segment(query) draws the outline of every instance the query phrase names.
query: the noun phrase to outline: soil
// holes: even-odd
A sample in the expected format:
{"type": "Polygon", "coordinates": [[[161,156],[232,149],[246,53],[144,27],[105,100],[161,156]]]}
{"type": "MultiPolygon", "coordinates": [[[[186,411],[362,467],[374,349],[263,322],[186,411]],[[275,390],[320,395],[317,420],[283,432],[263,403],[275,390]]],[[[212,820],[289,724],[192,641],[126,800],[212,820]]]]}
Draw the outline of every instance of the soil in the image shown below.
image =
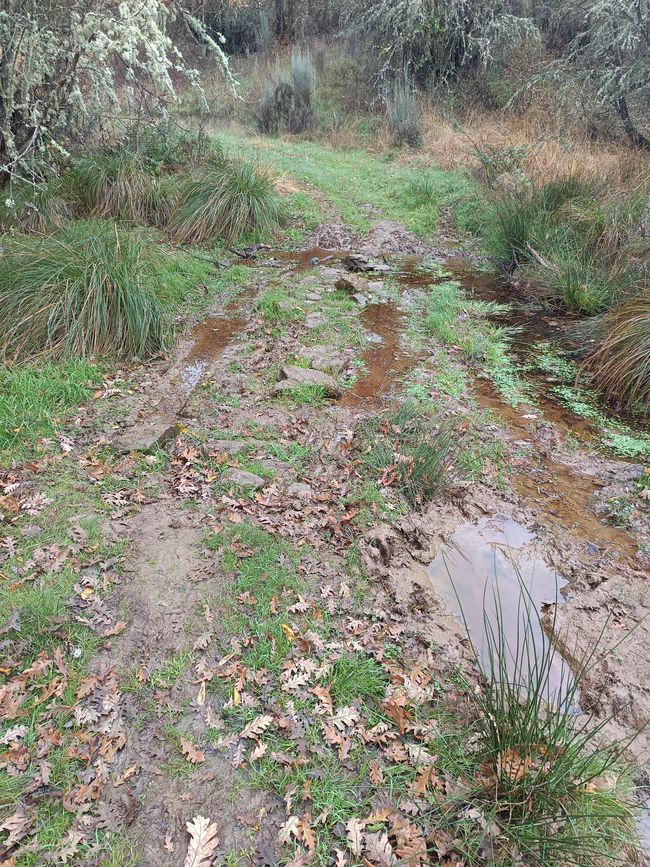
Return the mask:
{"type": "MultiPolygon", "coordinates": [[[[218,719],[224,698],[202,691],[201,666],[216,670],[226,662],[217,647],[243,648],[227,629],[227,597],[236,593],[220,552],[206,548],[207,535],[247,521],[312,552],[301,567],[310,581],[337,600],[336,615],[346,630],[356,617],[371,617],[405,633],[407,653],[418,659],[426,647],[431,668],[442,679],[461,667],[471,677],[478,676],[474,657],[443,562],[448,561],[476,645],[481,645],[485,582],[494,587],[494,563],[500,567],[499,588],[512,600],[517,584],[513,553],[546,625],[537,635],[543,644],[555,609],[555,639],[567,665],[574,667],[594,643],[617,648],[594,665],[579,696],[578,721],[594,716],[606,740],[632,736],[650,717],[650,659],[648,561],[641,550],[650,540],[647,517],[626,528],[608,526],[597,512],[600,499],[630,488],[641,468],[590,449],[588,432],[549,401],[538,407],[511,409],[480,377],[473,380],[473,399],[496,414],[481,436],[503,441],[512,471],[503,487],[490,472],[480,481],[451,480],[445,492],[424,507],[391,520],[371,518],[371,527],[350,530],[358,509],[350,499],[359,475],[349,448],[357,421],[392,407],[406,378],[416,367],[426,373],[436,356],[409,352],[405,337],[409,311],[402,300],[368,304],[359,314],[367,342],[358,354],[366,366],[341,401],[298,406],[272,398],[279,370],[307,346],[321,345],[321,328],[312,335],[303,319],[291,320],[279,334],[254,314],[253,298],[274,278],[254,264],[245,298],[210,314],[181,340],[172,362],[142,371],[123,427],[129,428],[165,414],[185,428],[168,448],[171,460],[160,472],[160,495],[125,516],[119,511],[105,529],[107,539],[129,541],[123,574],[108,603],[128,624],[95,661],[96,669],[118,668],[126,684],[122,718],[129,734],[112,770],[112,780],[128,773],[130,797],[137,806],[128,829],[146,867],[183,864],[187,848],[186,823],[198,814],[219,821],[219,854],[252,848],[251,864],[276,864],[283,855],[277,834],[288,814],[280,796],[248,784],[236,761],[207,744],[210,712],[218,719]],[[248,441],[257,465],[249,467],[237,449],[209,450],[218,467],[264,472],[264,487],[252,496],[230,486],[214,489],[215,467],[207,467],[200,440],[233,441],[248,441]],[[186,648],[195,648],[188,675],[168,683],[161,679],[152,697],[139,687],[186,648]],[[368,577],[360,615],[348,588],[345,564],[354,541],[368,577]],[[204,748],[200,764],[174,773],[180,755],[169,724],[204,748]],[[303,463],[278,460],[277,443],[305,451],[303,463]],[[567,445],[568,433],[579,436],[578,445],[567,445]]],[[[318,290],[308,312],[320,312],[320,294],[331,290],[343,270],[339,251],[349,249],[376,258],[396,256],[395,275],[410,270],[404,255],[432,256],[436,253],[395,223],[379,222],[366,239],[354,239],[341,223],[321,227],[297,262],[289,283],[298,294],[318,290]]],[[[642,730],[626,752],[640,770],[650,767],[650,733],[642,730]]],[[[113,782],[102,797],[112,804],[123,791],[113,782]]],[[[469,410],[461,398],[448,414],[463,417],[469,410]]],[[[567,682],[558,657],[555,689],[567,682]]],[[[516,610],[510,606],[509,635],[515,630],[516,610]]],[[[352,349],[337,348],[345,363],[352,349]]]]}

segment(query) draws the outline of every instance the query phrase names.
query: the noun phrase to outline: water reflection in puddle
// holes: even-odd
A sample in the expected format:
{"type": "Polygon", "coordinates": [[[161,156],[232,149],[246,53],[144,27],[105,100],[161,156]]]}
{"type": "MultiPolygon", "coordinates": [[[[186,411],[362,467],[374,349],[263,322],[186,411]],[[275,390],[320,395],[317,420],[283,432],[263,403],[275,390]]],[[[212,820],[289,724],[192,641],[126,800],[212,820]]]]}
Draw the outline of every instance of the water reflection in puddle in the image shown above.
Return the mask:
{"type": "MultiPolygon", "coordinates": [[[[463,524],[455,531],[448,545],[427,568],[432,587],[462,623],[463,616],[470,636],[486,669],[489,661],[485,619],[495,628],[499,606],[509,653],[508,672],[513,676],[515,667],[514,652],[526,621],[525,608],[531,602],[539,612],[545,603],[556,601],[559,591],[565,582],[542,561],[527,556],[525,549],[534,539],[534,535],[510,517],[484,519],[477,524],[463,524]],[[529,602],[522,584],[530,595],[529,602]]],[[[559,653],[554,652],[548,684],[548,695],[564,695],[572,682],[571,671],[559,653]]],[[[549,639],[534,613],[529,617],[531,638],[538,653],[549,649],[549,639]]]]}

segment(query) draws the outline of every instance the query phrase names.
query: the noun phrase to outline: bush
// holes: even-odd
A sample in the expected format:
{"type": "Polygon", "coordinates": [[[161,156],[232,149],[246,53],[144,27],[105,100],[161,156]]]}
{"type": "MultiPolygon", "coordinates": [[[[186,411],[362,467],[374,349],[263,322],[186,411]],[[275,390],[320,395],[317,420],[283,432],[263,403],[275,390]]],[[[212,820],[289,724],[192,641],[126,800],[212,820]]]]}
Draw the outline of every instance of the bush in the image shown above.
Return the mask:
{"type": "Polygon", "coordinates": [[[234,243],[247,233],[260,233],[266,235],[276,230],[284,219],[284,211],[281,200],[275,191],[270,176],[262,169],[248,162],[231,162],[218,166],[212,166],[195,179],[187,182],[180,195],[178,208],[169,226],[173,236],[180,243],[202,242],[218,237],[222,238],[228,245],[234,243]]]}
{"type": "Polygon", "coordinates": [[[376,478],[379,485],[398,489],[412,508],[421,505],[441,490],[444,485],[452,449],[453,437],[451,430],[445,426],[436,426],[431,416],[409,401],[387,415],[373,417],[361,425],[358,432],[362,443],[361,463],[376,478]]]}
{"type": "Polygon", "coordinates": [[[302,133],[315,125],[315,117],[313,107],[314,76],[310,55],[298,50],[293,50],[290,73],[279,75],[277,82],[266,81],[264,94],[259,106],[258,121],[260,132],[267,134],[276,134],[281,131],[287,131],[291,133],[302,133]]]}
{"type": "Polygon", "coordinates": [[[610,312],[603,320],[604,335],[598,348],[589,358],[586,365],[592,376],[594,383],[608,398],[621,400],[631,408],[640,407],[646,414],[650,413],[650,294],[646,292],[610,312]]]}
{"type": "Polygon", "coordinates": [[[501,267],[510,273],[516,268],[523,269],[548,299],[569,309],[589,314],[604,310],[647,287],[649,243],[645,235],[643,197],[600,195],[593,185],[570,176],[537,188],[495,198],[488,216],[488,243],[501,267]]]}
{"type": "Polygon", "coordinates": [[[0,282],[3,299],[3,317],[0,323],[0,352],[8,358],[31,358],[39,356],[85,358],[112,352],[120,356],[151,356],[165,347],[163,312],[154,290],[156,269],[155,245],[142,234],[102,221],[81,221],[70,224],[50,237],[6,237],[3,242],[3,254],[0,258],[0,282]]]}
{"type": "Polygon", "coordinates": [[[392,91],[387,103],[387,114],[389,127],[393,140],[396,145],[406,144],[414,148],[422,147],[423,139],[423,134],[421,113],[417,99],[407,79],[404,77],[397,80],[393,85],[392,91]]]}

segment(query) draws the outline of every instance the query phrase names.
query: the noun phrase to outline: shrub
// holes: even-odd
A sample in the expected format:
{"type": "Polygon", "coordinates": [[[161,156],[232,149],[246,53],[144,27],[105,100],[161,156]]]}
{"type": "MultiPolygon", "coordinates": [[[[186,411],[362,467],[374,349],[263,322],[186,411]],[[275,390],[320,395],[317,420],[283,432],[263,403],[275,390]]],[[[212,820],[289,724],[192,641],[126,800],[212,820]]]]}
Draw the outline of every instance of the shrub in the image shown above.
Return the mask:
{"type": "Polygon", "coordinates": [[[646,413],[650,413],[650,295],[647,291],[610,312],[603,320],[604,334],[599,346],[586,363],[595,385],[602,390],[606,397],[619,399],[631,407],[640,405],[646,413]]]}
{"type": "Polygon", "coordinates": [[[3,254],[0,258],[0,283],[3,300],[3,318],[0,324],[0,352],[7,358],[26,358],[44,355],[86,357],[109,353],[125,356],[149,356],[161,350],[165,344],[162,309],[154,291],[156,267],[155,246],[144,235],[103,221],[79,221],[68,225],[52,236],[43,238],[19,236],[4,239],[3,254]]]}
{"type": "Polygon", "coordinates": [[[387,114],[389,127],[393,140],[396,145],[406,144],[414,148],[420,147],[423,142],[423,134],[421,113],[417,99],[406,77],[402,77],[395,81],[387,104],[387,114]]]}
{"type": "Polygon", "coordinates": [[[212,166],[195,179],[187,182],[179,197],[179,204],[170,225],[172,236],[181,243],[200,242],[220,237],[228,244],[234,243],[245,234],[253,232],[266,235],[276,230],[284,219],[284,210],[270,177],[264,170],[248,162],[232,162],[219,166],[212,166]]]}
{"type": "Polygon", "coordinates": [[[267,81],[258,112],[258,125],[261,133],[276,134],[281,131],[300,133],[310,129],[315,123],[313,104],[314,74],[309,53],[294,49],[292,54],[290,74],[279,74],[276,82],[267,81]]]}
{"type": "Polygon", "coordinates": [[[445,426],[436,426],[430,416],[413,403],[407,402],[384,416],[375,416],[362,424],[358,431],[362,444],[361,464],[377,479],[378,485],[396,487],[412,507],[420,506],[441,490],[444,485],[452,449],[453,438],[451,430],[445,426]]]}

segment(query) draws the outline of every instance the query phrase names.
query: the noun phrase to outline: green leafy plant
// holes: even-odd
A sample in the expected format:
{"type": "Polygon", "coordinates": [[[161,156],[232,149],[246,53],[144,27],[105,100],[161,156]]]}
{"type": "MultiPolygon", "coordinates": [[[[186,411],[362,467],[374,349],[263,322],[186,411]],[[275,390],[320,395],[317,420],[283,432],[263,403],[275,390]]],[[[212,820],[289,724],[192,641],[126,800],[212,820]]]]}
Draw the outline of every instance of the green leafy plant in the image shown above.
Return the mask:
{"type": "Polygon", "coordinates": [[[7,358],[31,358],[42,355],[53,357],[71,356],[81,358],[105,354],[146,357],[160,351],[166,346],[165,319],[162,306],[155,293],[157,266],[154,244],[145,234],[102,221],[78,221],[47,237],[17,236],[5,239],[3,254],[0,258],[0,283],[3,289],[3,318],[0,324],[0,352],[7,358]]]}

